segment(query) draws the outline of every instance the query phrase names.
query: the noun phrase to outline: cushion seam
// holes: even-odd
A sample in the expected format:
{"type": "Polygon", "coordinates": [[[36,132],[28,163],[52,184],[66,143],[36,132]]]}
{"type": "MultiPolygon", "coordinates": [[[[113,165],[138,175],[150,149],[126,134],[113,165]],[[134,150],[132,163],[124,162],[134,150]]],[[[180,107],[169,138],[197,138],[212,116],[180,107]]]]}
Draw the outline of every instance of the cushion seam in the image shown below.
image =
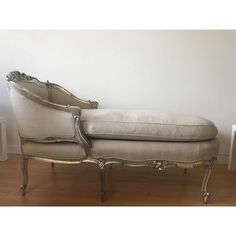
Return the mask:
{"type": "Polygon", "coordinates": [[[143,122],[139,122],[127,121],[129,122],[121,121],[106,121],[90,120],[85,120],[81,119],[82,122],[88,122],[86,123],[92,122],[107,123],[120,123],[135,124],[153,125],[158,125],[169,126],[167,125],[176,126],[195,126],[193,127],[200,126],[204,126],[215,127],[215,125],[214,124],[204,125],[195,125],[179,124],[169,124],[154,122],[155,123],[151,122],[149,123],[143,122]]]}
{"type": "MultiPolygon", "coordinates": [[[[139,136],[144,137],[157,138],[161,137],[174,138],[183,138],[183,136],[166,136],[168,135],[162,136],[159,135],[155,136],[147,135],[137,134],[133,134],[135,135],[126,133],[121,134],[107,133],[91,133],[85,132],[86,135],[92,135],[90,136],[95,135],[93,136],[100,135],[104,135],[119,136],[130,136],[135,137],[139,136]]],[[[206,136],[200,135],[202,136],[196,136],[199,137],[208,137],[210,136],[206,136]]],[[[189,137],[188,139],[190,139],[189,137]]]]}

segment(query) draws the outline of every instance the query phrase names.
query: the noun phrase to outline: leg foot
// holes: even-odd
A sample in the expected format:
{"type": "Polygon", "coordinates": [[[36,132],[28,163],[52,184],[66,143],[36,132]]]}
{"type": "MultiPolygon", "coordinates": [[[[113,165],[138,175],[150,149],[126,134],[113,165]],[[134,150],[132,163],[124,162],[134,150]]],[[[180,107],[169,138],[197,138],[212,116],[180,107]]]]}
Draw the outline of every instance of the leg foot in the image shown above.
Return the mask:
{"type": "Polygon", "coordinates": [[[21,187],[20,187],[22,195],[23,197],[26,193],[26,190],[28,182],[28,159],[23,157],[22,155],[21,161],[21,165],[23,180],[21,187]]]}
{"type": "Polygon", "coordinates": [[[100,192],[100,201],[103,202],[105,201],[105,192],[100,192]]]}
{"type": "Polygon", "coordinates": [[[25,186],[21,185],[20,188],[22,197],[23,196],[25,196],[26,190],[25,186]]]}
{"type": "Polygon", "coordinates": [[[204,192],[206,193],[203,193],[203,200],[204,204],[207,204],[208,203],[208,199],[210,194],[208,192],[204,192]]]}

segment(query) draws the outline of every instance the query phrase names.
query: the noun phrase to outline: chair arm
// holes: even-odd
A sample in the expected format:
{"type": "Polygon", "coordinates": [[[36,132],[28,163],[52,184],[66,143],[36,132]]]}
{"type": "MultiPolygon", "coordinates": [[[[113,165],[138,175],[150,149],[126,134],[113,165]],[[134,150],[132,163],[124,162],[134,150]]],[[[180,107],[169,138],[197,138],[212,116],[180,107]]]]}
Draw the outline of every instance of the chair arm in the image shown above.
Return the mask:
{"type": "Polygon", "coordinates": [[[28,90],[13,82],[8,82],[9,92],[17,122],[20,136],[27,139],[33,139],[41,141],[54,140],[74,140],[75,133],[74,116],[80,117],[81,111],[80,107],[70,106],[66,106],[50,102],[32,93],[28,90]]]}
{"type": "Polygon", "coordinates": [[[91,151],[91,146],[86,138],[83,133],[81,127],[80,122],[81,108],[74,106],[67,106],[54,103],[45,100],[38,96],[23,88],[19,85],[12,82],[8,83],[9,88],[9,92],[13,107],[16,117],[19,133],[22,141],[45,142],[52,142],[69,141],[76,142],[81,145],[82,145],[87,157],[91,151]]]}

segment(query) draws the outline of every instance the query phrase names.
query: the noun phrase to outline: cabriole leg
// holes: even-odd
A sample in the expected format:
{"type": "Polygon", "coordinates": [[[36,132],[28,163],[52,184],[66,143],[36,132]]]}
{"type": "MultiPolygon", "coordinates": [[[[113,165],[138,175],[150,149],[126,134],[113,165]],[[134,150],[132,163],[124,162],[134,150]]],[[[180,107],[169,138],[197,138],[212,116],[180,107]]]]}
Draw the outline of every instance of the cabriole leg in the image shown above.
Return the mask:
{"type": "Polygon", "coordinates": [[[101,202],[103,202],[105,197],[105,160],[103,159],[99,159],[98,163],[100,171],[100,198],[101,202]]]}
{"type": "Polygon", "coordinates": [[[214,163],[214,160],[210,161],[205,167],[205,173],[202,184],[202,188],[203,200],[204,204],[207,204],[209,196],[210,196],[209,192],[207,190],[208,183],[210,179],[211,176],[214,163]]]}
{"type": "Polygon", "coordinates": [[[23,179],[22,184],[20,188],[21,188],[22,193],[23,197],[25,195],[28,182],[28,160],[26,157],[25,159],[23,155],[21,158],[21,163],[22,175],[23,179]]]}

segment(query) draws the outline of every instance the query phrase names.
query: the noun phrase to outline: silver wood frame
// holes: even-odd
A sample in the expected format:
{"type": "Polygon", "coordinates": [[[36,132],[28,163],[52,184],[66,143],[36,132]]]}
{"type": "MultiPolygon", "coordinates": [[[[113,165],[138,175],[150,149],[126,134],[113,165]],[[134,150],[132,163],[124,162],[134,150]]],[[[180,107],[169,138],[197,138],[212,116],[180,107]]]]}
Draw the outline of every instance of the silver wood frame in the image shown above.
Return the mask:
{"type": "Polygon", "coordinates": [[[53,163],[66,164],[94,163],[99,167],[100,173],[100,199],[102,203],[105,199],[105,193],[106,195],[105,186],[105,174],[106,166],[110,166],[116,164],[132,167],[151,167],[158,171],[162,171],[168,168],[175,167],[179,167],[184,169],[185,175],[188,168],[194,168],[200,166],[205,166],[205,174],[203,178],[202,185],[202,196],[204,204],[207,204],[210,195],[207,189],[209,181],[211,176],[215,158],[211,160],[207,161],[200,161],[188,163],[180,162],[162,161],[158,160],[150,161],[126,161],[118,159],[105,159],[101,158],[97,159],[96,158],[88,157],[86,159],[74,160],[61,160],[46,158],[32,156],[22,155],[22,167],[23,183],[21,187],[22,195],[25,195],[28,182],[28,160],[36,160],[53,163]]]}

